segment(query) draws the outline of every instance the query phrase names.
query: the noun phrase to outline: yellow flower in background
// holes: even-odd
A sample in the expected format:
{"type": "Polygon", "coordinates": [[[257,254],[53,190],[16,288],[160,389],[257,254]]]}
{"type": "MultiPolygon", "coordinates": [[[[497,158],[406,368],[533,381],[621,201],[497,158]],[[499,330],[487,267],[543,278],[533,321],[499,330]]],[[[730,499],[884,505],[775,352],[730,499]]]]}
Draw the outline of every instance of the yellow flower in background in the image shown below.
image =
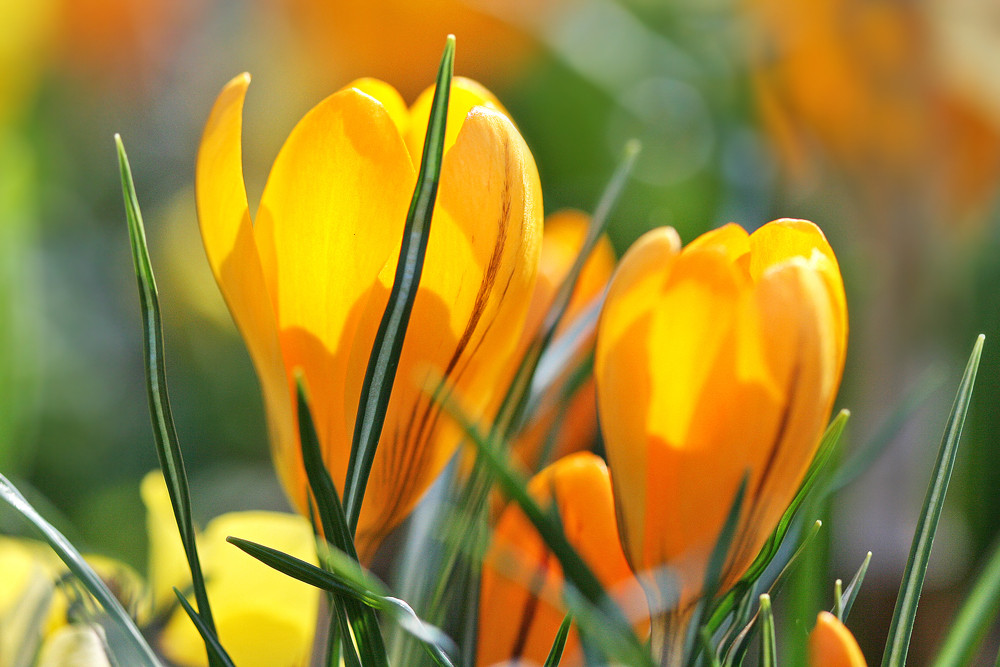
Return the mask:
{"type": "MultiPolygon", "coordinates": [[[[224,87],[207,123],[197,163],[196,196],[204,244],[215,276],[255,364],[264,395],[274,462],[286,491],[300,510],[304,510],[307,486],[300,455],[293,399],[295,368],[304,371],[325,462],[342,492],[365,367],[392,282],[429,111],[428,93],[408,112],[398,93],[387,84],[367,78],[332,95],[311,110],[293,130],[274,163],[253,225],[250,220],[241,166],[241,113],[250,77],[242,75],[224,87]]],[[[460,439],[460,431],[424,389],[428,378],[439,377],[469,416],[491,419],[516,366],[512,359],[534,285],[542,229],[540,185],[534,161],[522,138],[494,98],[472,81],[454,80],[442,173],[423,272],[358,527],[357,544],[363,559],[369,560],[385,535],[404,518],[451,457],[460,439]]]]}
{"type": "MultiPolygon", "coordinates": [[[[315,540],[310,523],[298,515],[257,511],[224,514],[210,521],[198,538],[199,554],[207,585],[207,590],[220,640],[236,664],[247,667],[281,665],[308,665],[318,616],[319,590],[280,573],[257,561],[226,541],[228,535],[245,538],[274,548],[316,565],[315,540]]],[[[207,664],[203,640],[184,610],[178,606],[172,589],[189,590],[190,576],[163,477],[158,470],[145,476],[141,489],[147,512],[147,528],[149,535],[149,589],[158,616],[170,612],[157,641],[158,648],[174,664],[193,667],[207,664]]]]}
{"type": "Polygon", "coordinates": [[[745,473],[750,472],[745,502],[721,585],[724,591],[743,574],[786,509],[811,461],[828,420],[841,377],[846,346],[847,314],[841,277],[836,258],[819,228],[805,220],[779,220],[765,225],[750,235],[734,223],[703,235],[682,250],[675,230],[663,227],[645,234],[624,256],[613,279],[599,324],[595,365],[599,409],[625,554],[647,590],[655,615],[675,606],[682,615],[700,595],[706,564],[745,473]]]}
{"type": "MultiPolygon", "coordinates": [[[[597,428],[596,398],[592,379],[588,379],[567,402],[564,413],[560,413],[559,394],[563,384],[559,382],[553,386],[555,395],[546,398],[537,415],[513,444],[513,453],[532,471],[549,462],[588,447],[594,442],[597,428]],[[555,441],[547,461],[541,460],[551,428],[556,428],[555,441]]],[[[538,277],[521,340],[521,356],[540,329],[560,287],[581,249],[590,223],[590,216],[577,210],[562,210],[545,218],[538,277]]],[[[557,340],[605,289],[615,266],[614,251],[608,238],[603,235],[584,265],[565,313],[556,333],[557,340]]],[[[592,349],[596,327],[579,333],[586,338],[579,342],[580,354],[572,361],[579,362],[592,349]]],[[[568,368],[567,375],[574,369],[568,368]]]]}
{"type": "Polygon", "coordinates": [[[866,667],[867,663],[861,650],[856,640],[852,634],[837,617],[827,611],[819,612],[816,625],[809,635],[809,667],[866,667]]]}
{"type": "MultiPolygon", "coordinates": [[[[506,661],[522,664],[543,664],[566,612],[562,599],[564,582],[560,564],[518,506],[510,505],[501,514],[483,565],[480,603],[477,665],[483,667],[506,661]]],[[[542,507],[554,502],[567,538],[637,627],[644,628],[648,614],[642,591],[632,574],[619,545],[610,480],[605,462],[594,454],[581,452],[564,457],[543,470],[529,482],[528,491],[542,507]]],[[[571,629],[561,664],[566,666],[583,664],[576,626],[571,629]]]]}

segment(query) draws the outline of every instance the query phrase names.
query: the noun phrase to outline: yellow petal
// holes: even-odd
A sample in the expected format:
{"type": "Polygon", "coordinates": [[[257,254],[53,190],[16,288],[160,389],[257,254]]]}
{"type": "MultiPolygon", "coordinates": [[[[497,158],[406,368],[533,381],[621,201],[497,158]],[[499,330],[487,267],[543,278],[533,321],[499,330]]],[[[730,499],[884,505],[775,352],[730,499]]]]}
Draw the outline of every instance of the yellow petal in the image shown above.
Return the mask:
{"type": "Polygon", "coordinates": [[[389,84],[378,79],[368,77],[357,79],[344,88],[353,88],[372,97],[381,103],[395,124],[401,136],[406,137],[409,129],[409,119],[410,113],[405,102],[397,90],[389,84]]]}
{"type": "Polygon", "coordinates": [[[206,253],[219,286],[247,347],[261,383],[273,448],[289,447],[295,434],[290,401],[281,359],[275,315],[265,281],[249,215],[242,170],[241,132],[243,103],[249,83],[249,74],[234,78],[221,92],[207,122],[198,155],[196,173],[196,196],[199,220],[206,253]]]}
{"type": "MultiPolygon", "coordinates": [[[[209,597],[220,640],[236,664],[249,667],[279,665],[308,665],[317,621],[319,594],[318,590],[271,569],[227,542],[225,537],[232,535],[267,545],[316,565],[315,545],[311,527],[304,518],[294,515],[266,512],[240,512],[220,516],[209,523],[203,536],[201,553],[209,597]]],[[[160,638],[160,647],[166,657],[180,665],[207,665],[203,641],[183,610],[179,609],[173,613],[160,638]]]]}
{"type": "Polygon", "coordinates": [[[646,313],[658,300],[662,283],[680,249],[680,240],[673,228],[660,228],[644,234],[622,258],[612,280],[600,320],[596,345],[594,374],[597,385],[598,409],[605,438],[610,443],[634,443],[631,447],[607,447],[607,454],[616,488],[616,506],[625,552],[634,568],[641,560],[644,538],[647,449],[636,444],[645,442],[646,417],[639,406],[648,402],[651,389],[651,380],[645,360],[635,347],[635,338],[650,325],[646,313]],[[629,489],[627,495],[617,489],[629,489]]]}
{"type": "MultiPolygon", "coordinates": [[[[446,153],[454,143],[466,117],[473,108],[478,106],[497,111],[509,117],[509,114],[496,97],[487,89],[477,82],[467,78],[458,76],[453,78],[450,94],[445,136],[444,148],[446,153]]],[[[430,115],[435,85],[424,90],[410,109],[410,116],[408,134],[404,134],[414,165],[419,165],[430,115]]]]}
{"type": "MultiPolygon", "coordinates": [[[[559,563],[518,507],[510,505],[500,517],[483,568],[479,620],[480,626],[477,665],[490,665],[506,660],[522,660],[532,664],[544,662],[556,633],[566,613],[562,600],[564,580],[559,563]]],[[[559,460],[535,476],[529,484],[529,494],[543,506],[554,501],[567,538],[641,631],[648,615],[642,592],[628,567],[618,541],[610,480],[604,461],[590,453],[577,453],[559,460]]],[[[562,665],[583,664],[575,625],[570,632],[562,665]]]]}
{"type": "Polygon", "coordinates": [[[834,615],[824,611],[819,613],[816,624],[809,636],[809,667],[866,667],[867,663],[861,650],[856,640],[849,630],[834,615]]]}
{"type": "MultiPolygon", "coordinates": [[[[492,418],[517,365],[512,360],[536,275],[541,232],[541,193],[533,158],[511,122],[502,114],[480,108],[470,114],[445,158],[424,268],[400,362],[358,530],[359,543],[377,543],[405,516],[454,453],[462,433],[425,391],[430,380],[443,377],[446,389],[472,418],[492,418]]],[[[372,341],[384,308],[395,269],[394,258],[382,273],[380,289],[372,295],[356,332],[357,341],[372,341]]],[[[359,396],[370,346],[356,344],[347,378],[349,396],[359,396]]]]}
{"type": "MultiPolygon", "coordinates": [[[[267,288],[278,322],[285,372],[277,381],[287,401],[293,396],[292,371],[301,366],[311,394],[313,412],[328,469],[339,489],[343,489],[358,395],[345,396],[347,364],[357,337],[355,329],[385,263],[396,259],[415,178],[405,146],[386,108],[372,96],[347,88],[327,98],[308,113],[293,130],[278,155],[264,189],[254,233],[257,240],[267,288]]],[[[295,427],[290,418],[287,428],[279,429],[286,439],[272,443],[275,461],[287,490],[301,511],[305,508],[305,482],[295,427]]],[[[372,336],[356,344],[366,346],[366,357],[371,348],[372,336]]]]}

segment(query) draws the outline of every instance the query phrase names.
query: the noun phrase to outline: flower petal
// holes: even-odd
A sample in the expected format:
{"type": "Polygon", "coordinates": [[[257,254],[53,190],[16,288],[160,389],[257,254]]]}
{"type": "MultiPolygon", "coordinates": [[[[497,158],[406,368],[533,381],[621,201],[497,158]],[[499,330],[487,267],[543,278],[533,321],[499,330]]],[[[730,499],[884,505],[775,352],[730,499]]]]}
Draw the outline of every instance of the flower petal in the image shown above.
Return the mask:
{"type": "MultiPolygon", "coordinates": [[[[445,153],[453,145],[468,114],[475,106],[483,107],[500,112],[510,118],[509,114],[496,97],[487,89],[476,81],[463,77],[453,77],[451,87],[444,145],[445,153]]],[[[421,157],[435,89],[433,85],[423,91],[411,108],[408,134],[404,135],[414,164],[419,164],[421,157]]]]}
{"type": "Polygon", "coordinates": [[[366,77],[355,80],[344,89],[353,88],[372,97],[382,104],[395,124],[401,136],[406,137],[409,129],[409,119],[410,113],[403,98],[395,88],[386,82],[374,78],[366,77]]]}
{"type": "MultiPolygon", "coordinates": [[[[356,89],[345,89],[327,98],[308,113],[293,130],[278,155],[263,192],[255,232],[266,282],[280,329],[281,349],[287,376],[282,375],[281,386],[288,400],[295,394],[290,371],[301,366],[311,394],[313,414],[329,471],[341,490],[348,460],[358,393],[345,395],[347,366],[356,337],[355,328],[385,263],[395,260],[416,178],[400,134],[383,104],[356,89]]],[[[294,428],[285,440],[271,444],[286,488],[300,509],[305,509],[305,479],[294,428]]],[[[366,359],[371,349],[372,335],[359,341],[366,359]]]]}
{"type": "MultiPolygon", "coordinates": [[[[564,581],[560,565],[518,506],[511,505],[501,515],[483,566],[479,620],[480,626],[477,665],[490,665],[506,660],[525,660],[528,664],[543,663],[566,611],[562,601],[564,581]]],[[[567,537],[637,627],[642,628],[648,616],[645,599],[625,560],[618,539],[610,481],[606,465],[600,458],[590,453],[577,453],[566,457],[546,468],[530,481],[528,491],[543,506],[554,501],[567,537]]],[[[561,665],[579,665],[582,661],[576,626],[571,629],[561,665]]]]}
{"type": "MultiPolygon", "coordinates": [[[[359,524],[358,541],[376,543],[406,515],[452,455],[462,433],[427,393],[428,382],[443,378],[445,388],[472,418],[492,417],[517,366],[512,360],[534,284],[542,229],[540,186],[533,158],[511,122],[500,113],[479,108],[469,114],[451,150],[444,157],[440,186],[420,286],[411,316],[389,408],[359,524]]],[[[373,340],[396,268],[394,258],[383,271],[381,289],[373,293],[357,331],[358,341],[373,340]]],[[[355,349],[348,378],[348,396],[359,395],[369,348],[359,344],[355,349]]]]}
{"type": "Polygon", "coordinates": [[[241,134],[243,104],[250,78],[245,73],[230,81],[219,95],[206,125],[198,155],[196,173],[196,200],[204,247],[217,282],[245,342],[262,386],[272,443],[288,443],[294,434],[290,398],[286,389],[274,313],[265,283],[248,210],[242,167],[241,134]]]}
{"type": "MultiPolygon", "coordinates": [[[[236,664],[249,667],[282,664],[308,666],[318,613],[319,590],[286,576],[250,557],[226,541],[227,536],[234,535],[267,545],[316,565],[315,542],[310,524],[301,516],[269,512],[239,512],[220,516],[210,522],[202,538],[202,556],[209,594],[220,640],[236,664]]],[[[181,665],[206,665],[204,643],[184,611],[177,608],[161,634],[160,645],[167,658],[181,665]]]]}
{"type": "Polygon", "coordinates": [[[648,232],[635,242],[622,259],[612,280],[599,323],[594,372],[598,388],[598,409],[606,439],[613,442],[634,443],[631,447],[606,448],[613,475],[619,524],[626,555],[634,568],[641,560],[644,538],[647,455],[645,405],[649,400],[652,379],[644,357],[635,345],[644,344],[643,329],[648,329],[649,321],[644,315],[660,298],[661,285],[680,249],[680,239],[672,228],[665,227],[648,232]]]}
{"type": "Polygon", "coordinates": [[[816,624],[809,636],[809,659],[808,664],[812,667],[866,667],[867,663],[861,650],[856,640],[850,631],[831,613],[824,611],[819,613],[816,624]]]}

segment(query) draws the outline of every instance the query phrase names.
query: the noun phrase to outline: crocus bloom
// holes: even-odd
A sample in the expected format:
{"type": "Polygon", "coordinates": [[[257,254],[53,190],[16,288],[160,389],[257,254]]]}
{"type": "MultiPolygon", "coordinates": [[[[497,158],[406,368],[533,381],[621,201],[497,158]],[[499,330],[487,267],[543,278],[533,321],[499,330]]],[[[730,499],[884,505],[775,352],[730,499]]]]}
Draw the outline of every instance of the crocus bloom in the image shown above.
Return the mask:
{"type": "Polygon", "coordinates": [[[829,612],[824,611],[819,613],[816,624],[809,637],[809,667],[866,667],[867,663],[861,650],[855,638],[842,622],[829,612]]]}
{"type": "MultiPolygon", "coordinates": [[[[509,505],[501,515],[483,566],[479,621],[480,625],[477,664],[483,667],[508,660],[518,664],[542,664],[545,660],[567,611],[562,601],[563,577],[560,564],[518,506],[509,505]]],[[[631,572],[619,545],[610,480],[605,462],[591,453],[581,452],[564,457],[543,470],[529,482],[528,491],[541,506],[554,502],[567,538],[593,570],[596,576],[638,626],[644,626],[647,614],[642,592],[631,572]]],[[[575,625],[571,630],[561,665],[583,664],[575,625]]]]}
{"type": "MultiPolygon", "coordinates": [[[[513,446],[513,451],[529,469],[536,470],[551,461],[590,446],[595,439],[597,427],[596,400],[592,379],[587,379],[568,400],[563,411],[560,407],[561,390],[578,362],[592,350],[596,327],[571,331],[581,339],[570,342],[578,349],[578,354],[570,356],[570,365],[553,385],[553,396],[545,396],[534,419],[523,431],[513,446]],[[541,460],[552,428],[557,428],[551,452],[546,460],[541,460]]],[[[538,277],[521,342],[521,349],[526,351],[533,337],[537,335],[561,285],[577,257],[585,239],[590,222],[589,215],[575,210],[562,210],[549,215],[545,220],[538,277]]],[[[583,266],[563,318],[556,332],[556,340],[573,326],[577,318],[595,303],[606,287],[615,266],[615,253],[608,238],[602,236],[583,266]]]]}
{"type": "MultiPolygon", "coordinates": [[[[310,391],[313,412],[327,468],[342,492],[364,371],[393,280],[430,106],[419,101],[409,113],[396,90],[378,80],[362,80],[325,99],[299,122],[280,151],[264,190],[255,223],[251,225],[241,167],[241,110],[250,78],[244,74],[230,82],[220,95],[206,127],[197,164],[197,201],[205,249],[220,287],[246,343],[262,385],[275,464],[287,492],[301,511],[306,507],[306,482],[301,462],[294,409],[294,370],[301,367],[310,391]]],[[[472,81],[454,81],[441,178],[424,268],[357,531],[357,546],[367,560],[385,535],[404,518],[452,455],[462,433],[425,390],[429,378],[443,377],[444,387],[471,418],[491,418],[517,365],[511,361],[535,280],[542,227],[540,186],[534,161],[522,138],[491,95],[472,81]]]]}
{"type": "Polygon", "coordinates": [[[625,254],[613,279],[599,324],[595,363],[599,408],[625,554],[646,588],[655,613],[684,613],[700,595],[706,564],[744,475],[750,474],[741,515],[723,575],[723,589],[734,583],[750,564],[793,497],[811,461],[828,420],[840,380],[846,347],[847,319],[842,281],[836,259],[821,231],[807,220],[779,220],[765,225],[750,235],[734,223],[705,234],[682,250],[675,230],[666,227],[648,232],[625,254]]]}

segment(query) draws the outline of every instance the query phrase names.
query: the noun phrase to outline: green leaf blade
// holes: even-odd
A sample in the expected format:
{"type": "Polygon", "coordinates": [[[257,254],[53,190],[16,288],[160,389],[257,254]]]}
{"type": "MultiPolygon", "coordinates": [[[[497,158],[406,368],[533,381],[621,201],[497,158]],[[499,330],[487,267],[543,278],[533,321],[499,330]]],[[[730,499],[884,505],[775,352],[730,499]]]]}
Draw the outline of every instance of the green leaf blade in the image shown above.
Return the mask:
{"type": "Polygon", "coordinates": [[[957,393],[939,451],[932,478],[926,494],[920,518],[918,522],[897,600],[882,662],[882,667],[902,667],[905,663],[920,595],[934,538],[948,487],[955,463],[959,444],[972,395],[985,337],[980,334],[975,344],[957,393]]]}
{"type": "Polygon", "coordinates": [[[143,343],[147,393],[156,449],[192,578],[192,583],[199,614],[212,634],[216,632],[197,549],[196,536],[192,514],[188,482],[171,411],[167,388],[161,320],[157,289],[147,246],[144,227],[128,159],[122,140],[117,134],[115,139],[132,254],[139,292],[143,327],[143,343]]]}

